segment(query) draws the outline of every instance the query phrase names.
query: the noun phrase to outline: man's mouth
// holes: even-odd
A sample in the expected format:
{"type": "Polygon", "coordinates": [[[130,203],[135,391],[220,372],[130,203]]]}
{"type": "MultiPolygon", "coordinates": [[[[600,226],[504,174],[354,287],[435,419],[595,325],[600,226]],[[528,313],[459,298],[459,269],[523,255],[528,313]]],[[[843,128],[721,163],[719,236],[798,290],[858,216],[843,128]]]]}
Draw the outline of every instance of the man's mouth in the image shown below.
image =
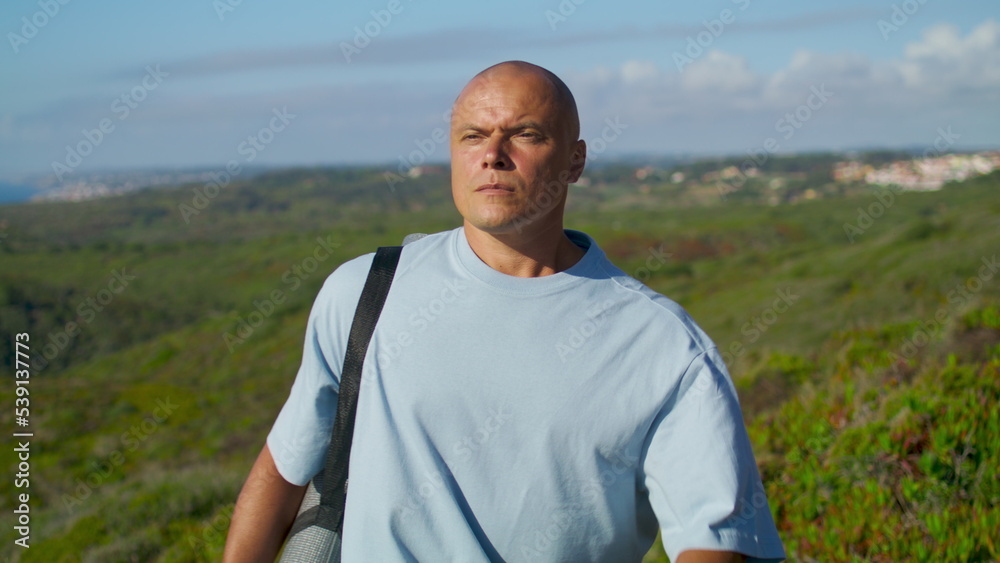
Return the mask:
{"type": "Polygon", "coordinates": [[[497,194],[502,193],[514,193],[514,187],[499,183],[488,183],[480,186],[476,189],[476,192],[497,194]]]}

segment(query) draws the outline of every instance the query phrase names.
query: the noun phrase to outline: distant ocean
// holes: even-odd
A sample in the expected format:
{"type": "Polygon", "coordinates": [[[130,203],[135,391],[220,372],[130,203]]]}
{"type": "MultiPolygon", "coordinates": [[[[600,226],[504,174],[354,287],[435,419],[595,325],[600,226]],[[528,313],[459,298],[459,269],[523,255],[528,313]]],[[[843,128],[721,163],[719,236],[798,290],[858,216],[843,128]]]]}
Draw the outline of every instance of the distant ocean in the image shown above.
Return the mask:
{"type": "Polygon", "coordinates": [[[0,182],[0,204],[7,204],[25,202],[38,193],[38,190],[30,186],[0,182]]]}

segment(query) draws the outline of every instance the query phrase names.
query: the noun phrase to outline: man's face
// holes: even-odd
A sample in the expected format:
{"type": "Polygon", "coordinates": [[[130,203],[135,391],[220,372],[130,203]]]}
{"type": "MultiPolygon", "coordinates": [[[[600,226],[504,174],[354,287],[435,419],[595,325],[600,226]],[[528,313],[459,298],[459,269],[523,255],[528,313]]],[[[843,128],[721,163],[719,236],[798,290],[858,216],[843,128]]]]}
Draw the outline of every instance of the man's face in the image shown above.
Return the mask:
{"type": "Polygon", "coordinates": [[[463,91],[455,105],[451,122],[451,158],[453,195],[456,206],[469,226],[493,234],[536,232],[562,225],[562,215],[568,183],[575,182],[582,172],[585,149],[583,141],[570,139],[569,122],[552,85],[540,74],[511,71],[476,78],[463,91]]]}

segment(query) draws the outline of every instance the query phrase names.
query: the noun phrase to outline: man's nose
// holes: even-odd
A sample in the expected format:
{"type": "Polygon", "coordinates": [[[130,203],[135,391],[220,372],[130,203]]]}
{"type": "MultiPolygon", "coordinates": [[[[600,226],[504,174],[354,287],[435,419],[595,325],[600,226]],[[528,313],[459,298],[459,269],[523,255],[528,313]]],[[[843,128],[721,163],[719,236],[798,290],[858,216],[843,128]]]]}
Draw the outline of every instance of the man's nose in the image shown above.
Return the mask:
{"type": "Polygon", "coordinates": [[[506,169],[510,167],[510,162],[509,157],[506,153],[503,138],[493,138],[487,143],[482,164],[483,169],[489,169],[493,168],[502,169],[506,169]]]}

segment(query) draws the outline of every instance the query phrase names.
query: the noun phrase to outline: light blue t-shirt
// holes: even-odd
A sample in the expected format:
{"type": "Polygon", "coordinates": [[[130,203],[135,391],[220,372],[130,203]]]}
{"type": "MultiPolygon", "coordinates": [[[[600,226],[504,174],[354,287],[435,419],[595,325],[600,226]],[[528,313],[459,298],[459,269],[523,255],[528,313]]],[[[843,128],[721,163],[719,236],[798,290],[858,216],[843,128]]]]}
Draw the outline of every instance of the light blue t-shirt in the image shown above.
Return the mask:
{"type": "MultiPolygon", "coordinates": [[[[696,548],[739,551],[756,558],[782,558],[784,554],[768,507],[731,380],[715,346],[680,306],[612,266],[595,242],[582,232],[565,231],[586,255],[569,270],[545,277],[521,278],[499,273],[477,258],[460,227],[407,245],[365,359],[350,466],[343,541],[343,561],[640,561],[661,529],[667,553],[674,561],[681,550],[696,548]]],[[[344,263],[325,282],[309,316],[302,363],[288,400],[267,439],[280,473],[291,483],[306,484],[322,467],[336,408],[339,377],[351,322],[373,254],[344,263]]]]}

